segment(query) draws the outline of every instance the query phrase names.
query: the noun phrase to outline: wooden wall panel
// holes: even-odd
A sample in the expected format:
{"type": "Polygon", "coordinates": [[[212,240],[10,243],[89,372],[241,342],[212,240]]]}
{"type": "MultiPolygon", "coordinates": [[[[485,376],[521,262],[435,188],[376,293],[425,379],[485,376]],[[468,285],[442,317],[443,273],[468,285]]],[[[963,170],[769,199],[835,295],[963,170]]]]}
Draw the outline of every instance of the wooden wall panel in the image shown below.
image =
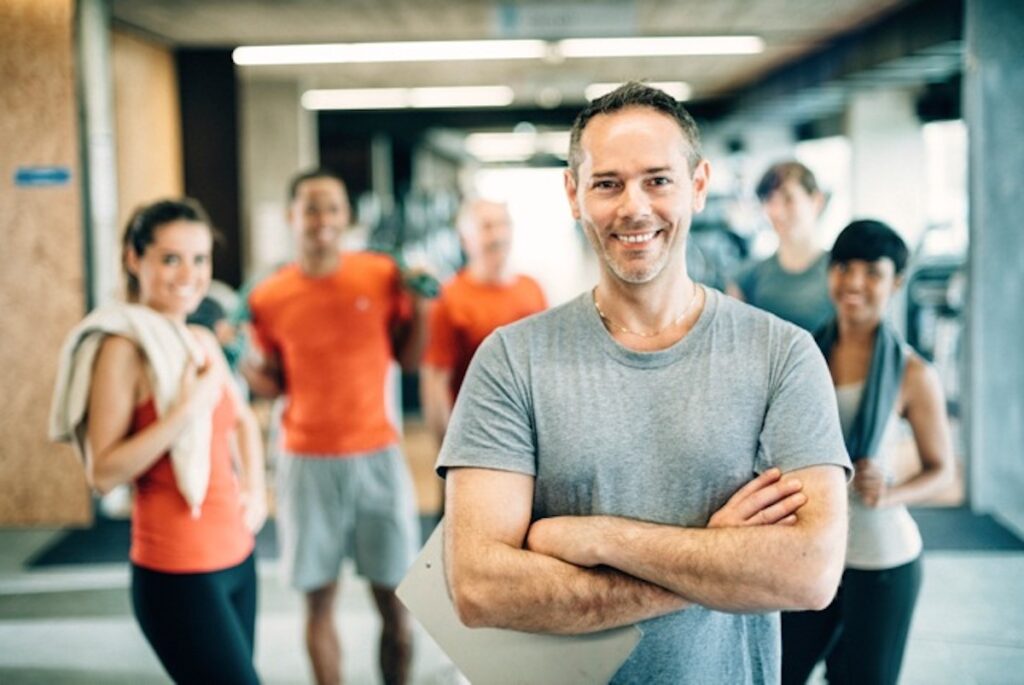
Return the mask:
{"type": "Polygon", "coordinates": [[[65,333],[84,315],[84,267],[76,105],[73,69],[73,27],[74,4],[71,0],[2,0],[0,8],[0,152],[0,354],[0,525],[85,524],[91,519],[91,504],[80,464],[69,447],[48,443],[45,430],[59,347],[65,333]],[[71,180],[59,185],[35,187],[16,185],[14,179],[19,168],[53,166],[70,169],[71,180]]]}
{"type": "Polygon", "coordinates": [[[114,83],[118,180],[118,231],[122,229],[133,210],[140,205],[160,198],[181,196],[184,192],[180,111],[176,67],[173,53],[169,48],[114,30],[111,44],[114,83]]]}

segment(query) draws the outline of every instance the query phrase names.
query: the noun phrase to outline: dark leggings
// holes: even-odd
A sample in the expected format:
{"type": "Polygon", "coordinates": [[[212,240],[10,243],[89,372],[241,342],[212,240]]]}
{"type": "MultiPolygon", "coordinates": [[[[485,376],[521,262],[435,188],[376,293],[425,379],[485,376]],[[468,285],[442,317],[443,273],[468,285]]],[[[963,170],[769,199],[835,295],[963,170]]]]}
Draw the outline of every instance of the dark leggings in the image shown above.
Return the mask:
{"type": "Polygon", "coordinates": [[[889,685],[897,683],[913,612],[921,582],[921,557],[909,563],[890,569],[874,571],[846,569],[836,599],[823,611],[787,612],[782,614],[782,685],[803,685],[818,662],[825,659],[829,685],[889,685]]]}
{"type": "Polygon", "coordinates": [[[250,684],[259,682],[252,660],[253,652],[257,589],[254,557],[250,556],[237,566],[216,572],[176,574],[154,571],[132,564],[132,600],[135,616],[144,634],[170,677],[179,684],[224,683],[250,684]]]}

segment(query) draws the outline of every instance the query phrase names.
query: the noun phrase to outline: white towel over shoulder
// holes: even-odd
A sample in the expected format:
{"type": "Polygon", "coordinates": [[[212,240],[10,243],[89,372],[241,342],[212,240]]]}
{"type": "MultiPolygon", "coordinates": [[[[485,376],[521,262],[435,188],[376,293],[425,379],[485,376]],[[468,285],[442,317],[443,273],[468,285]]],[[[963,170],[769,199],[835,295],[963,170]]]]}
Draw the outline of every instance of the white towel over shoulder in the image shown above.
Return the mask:
{"type": "MultiPolygon", "coordinates": [[[[84,460],[88,402],[94,362],[103,338],[111,334],[125,337],[137,343],[145,356],[158,417],[167,412],[177,399],[182,376],[190,359],[199,367],[205,364],[206,354],[201,345],[183,324],[174,321],[145,306],[121,303],[114,303],[94,310],[68,334],[62,347],[49,421],[49,438],[55,441],[72,442],[84,460]]],[[[196,517],[205,497],[209,480],[212,417],[204,417],[188,426],[171,447],[171,462],[178,488],[196,517]]]]}

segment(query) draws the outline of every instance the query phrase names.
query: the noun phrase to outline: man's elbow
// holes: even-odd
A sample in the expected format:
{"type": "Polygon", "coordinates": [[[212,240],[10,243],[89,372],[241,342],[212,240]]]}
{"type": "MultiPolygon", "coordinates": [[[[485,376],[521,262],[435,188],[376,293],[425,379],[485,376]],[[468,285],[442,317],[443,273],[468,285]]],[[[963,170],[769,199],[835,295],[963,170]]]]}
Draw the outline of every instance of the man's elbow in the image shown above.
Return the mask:
{"type": "Polygon", "coordinates": [[[793,588],[792,609],[799,610],[822,610],[831,604],[838,588],[844,569],[846,533],[845,525],[832,527],[830,531],[819,534],[802,560],[802,569],[795,576],[799,578],[799,583],[793,588]]]}
{"type": "Polygon", "coordinates": [[[806,584],[805,588],[798,600],[798,605],[794,609],[819,611],[828,607],[835,597],[841,576],[841,568],[839,573],[828,572],[823,573],[817,578],[806,584]]]}
{"type": "Polygon", "coordinates": [[[461,622],[469,628],[496,627],[493,619],[489,600],[493,598],[480,584],[471,580],[465,571],[450,573],[449,591],[456,614],[461,622]]]}

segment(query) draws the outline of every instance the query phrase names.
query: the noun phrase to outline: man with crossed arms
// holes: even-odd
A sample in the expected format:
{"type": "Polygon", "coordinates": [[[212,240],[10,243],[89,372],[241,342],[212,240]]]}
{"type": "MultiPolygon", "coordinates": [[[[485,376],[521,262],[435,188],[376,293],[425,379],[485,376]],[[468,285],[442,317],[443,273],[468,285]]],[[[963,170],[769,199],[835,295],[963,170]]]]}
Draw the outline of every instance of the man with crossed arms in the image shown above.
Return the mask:
{"type": "Polygon", "coordinates": [[[569,303],[497,331],[478,350],[458,398],[437,467],[446,478],[445,570],[458,615],[466,625],[575,635],[638,622],[644,635],[613,683],[777,683],[780,675],[779,609],[823,608],[834,595],[843,566],[846,525],[846,480],[849,470],[827,368],[808,333],[694,282],[687,275],[684,250],[692,215],[704,207],[711,167],[701,156],[697,127],[681,105],[662,92],[633,82],[589,104],[573,125],[565,188],[574,217],[581,223],[602,264],[598,286],[569,303]]]}

